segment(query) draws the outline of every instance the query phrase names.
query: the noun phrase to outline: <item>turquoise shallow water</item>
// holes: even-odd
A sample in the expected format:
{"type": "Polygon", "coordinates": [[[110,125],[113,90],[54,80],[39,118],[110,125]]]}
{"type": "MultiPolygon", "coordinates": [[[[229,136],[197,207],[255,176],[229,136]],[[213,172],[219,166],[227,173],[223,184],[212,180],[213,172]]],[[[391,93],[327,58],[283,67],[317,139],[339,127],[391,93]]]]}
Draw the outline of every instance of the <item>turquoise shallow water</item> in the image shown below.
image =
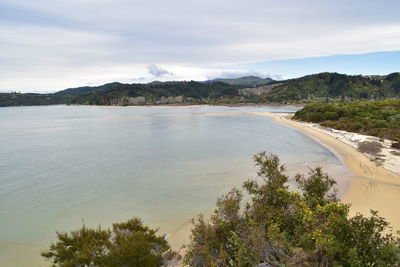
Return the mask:
{"type": "Polygon", "coordinates": [[[28,259],[40,248],[45,248],[53,238],[56,230],[65,231],[79,227],[83,223],[92,226],[99,224],[107,226],[114,222],[140,215],[147,224],[161,227],[161,232],[170,233],[178,229],[198,213],[210,210],[220,194],[254,176],[255,172],[251,158],[254,153],[264,150],[278,154],[286,165],[291,169],[317,162],[324,164],[340,165],[338,159],[324,147],[293,129],[272,122],[270,118],[252,115],[224,115],[210,116],[202,113],[260,111],[277,112],[294,112],[294,107],[235,107],[201,106],[179,107],[134,107],[43,106],[0,108],[0,266],[6,266],[19,261],[13,255],[21,249],[20,257],[28,259]]]}

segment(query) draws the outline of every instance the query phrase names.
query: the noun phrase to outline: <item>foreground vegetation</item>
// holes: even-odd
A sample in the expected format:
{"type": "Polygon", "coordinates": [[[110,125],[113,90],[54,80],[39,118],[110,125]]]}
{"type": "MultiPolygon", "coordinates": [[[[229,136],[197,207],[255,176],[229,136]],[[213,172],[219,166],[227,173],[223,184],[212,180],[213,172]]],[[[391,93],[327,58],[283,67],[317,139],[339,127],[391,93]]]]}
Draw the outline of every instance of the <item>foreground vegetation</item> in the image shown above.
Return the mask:
{"type": "Polygon", "coordinates": [[[295,113],[294,119],[310,122],[316,122],[323,126],[330,127],[336,129],[364,134],[392,140],[394,141],[394,147],[397,147],[400,140],[400,99],[390,99],[392,100],[369,101],[347,102],[342,102],[334,104],[326,103],[316,103],[307,105],[301,110],[295,113]]]}
{"type": "Polygon", "coordinates": [[[300,192],[289,192],[287,185],[288,177],[285,173],[285,168],[281,165],[277,156],[262,153],[255,156],[255,162],[259,166],[258,179],[246,182],[243,187],[250,197],[251,201],[243,206],[242,201],[242,192],[238,190],[233,190],[226,195],[218,199],[217,208],[209,222],[200,216],[195,222],[191,240],[185,260],[190,266],[254,266],[261,264],[268,266],[393,266],[400,263],[399,252],[399,242],[390,234],[383,234],[389,224],[375,212],[371,212],[371,217],[367,218],[359,214],[353,217],[349,217],[349,206],[341,203],[337,198],[332,187],[336,182],[319,168],[314,169],[307,177],[298,174],[295,178],[300,192]]]}
{"type": "MultiPolygon", "coordinates": [[[[337,198],[333,187],[336,182],[319,168],[313,169],[307,177],[299,174],[294,177],[300,192],[289,191],[287,183],[289,179],[278,157],[265,153],[256,154],[254,158],[259,170],[257,179],[247,181],[243,186],[244,192],[235,188],[217,200],[217,208],[209,221],[201,215],[195,220],[190,242],[187,246],[183,262],[190,266],[349,266],[398,266],[400,262],[400,243],[392,234],[387,221],[372,210],[370,218],[359,214],[353,217],[349,217],[349,205],[343,204],[337,198]],[[243,196],[246,192],[250,201],[243,204],[243,196]]],[[[173,266],[179,257],[171,251],[164,237],[156,235],[155,231],[143,226],[139,219],[120,224],[114,224],[112,230],[90,229],[85,227],[70,233],[59,233],[57,242],[41,254],[56,266],[173,266]]]]}
{"type": "Polygon", "coordinates": [[[100,226],[94,230],[85,226],[77,230],[70,233],[57,233],[58,242],[50,245],[49,249],[41,253],[42,256],[52,262],[54,266],[139,266],[160,266],[174,256],[173,252],[169,250],[169,246],[164,236],[157,236],[155,230],[143,225],[140,219],[134,218],[126,222],[113,224],[112,229],[102,229],[100,226]]]}

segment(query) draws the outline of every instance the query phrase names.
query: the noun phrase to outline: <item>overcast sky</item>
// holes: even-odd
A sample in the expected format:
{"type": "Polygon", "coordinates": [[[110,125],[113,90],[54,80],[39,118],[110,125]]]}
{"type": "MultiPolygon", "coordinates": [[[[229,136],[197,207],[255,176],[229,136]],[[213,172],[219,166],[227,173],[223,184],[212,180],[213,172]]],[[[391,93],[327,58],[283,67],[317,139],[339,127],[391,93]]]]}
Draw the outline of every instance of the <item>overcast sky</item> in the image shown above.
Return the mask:
{"type": "Polygon", "coordinates": [[[0,0],[0,91],[45,92],[86,85],[96,85],[114,81],[133,83],[157,80],[204,80],[222,76],[233,77],[248,75],[270,76],[277,79],[289,78],[322,71],[336,71],[354,74],[383,74],[400,70],[400,0],[338,0],[332,1],[310,0],[198,0],[141,1],[124,0],[0,0]]]}

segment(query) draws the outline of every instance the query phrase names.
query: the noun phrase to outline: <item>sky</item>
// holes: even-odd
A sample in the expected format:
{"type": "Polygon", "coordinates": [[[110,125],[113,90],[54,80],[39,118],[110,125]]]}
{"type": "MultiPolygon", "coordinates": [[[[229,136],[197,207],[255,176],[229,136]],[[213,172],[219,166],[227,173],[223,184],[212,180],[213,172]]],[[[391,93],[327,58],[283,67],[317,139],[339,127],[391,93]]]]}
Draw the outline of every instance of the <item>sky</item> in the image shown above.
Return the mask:
{"type": "Polygon", "coordinates": [[[364,75],[377,74],[381,75],[400,71],[400,0],[338,0],[332,1],[310,0],[154,0],[0,0],[0,91],[41,92],[50,92],[78,86],[98,85],[110,82],[141,83],[157,80],[205,80],[221,77],[231,78],[252,75],[282,79],[292,78],[325,71],[364,75]]]}

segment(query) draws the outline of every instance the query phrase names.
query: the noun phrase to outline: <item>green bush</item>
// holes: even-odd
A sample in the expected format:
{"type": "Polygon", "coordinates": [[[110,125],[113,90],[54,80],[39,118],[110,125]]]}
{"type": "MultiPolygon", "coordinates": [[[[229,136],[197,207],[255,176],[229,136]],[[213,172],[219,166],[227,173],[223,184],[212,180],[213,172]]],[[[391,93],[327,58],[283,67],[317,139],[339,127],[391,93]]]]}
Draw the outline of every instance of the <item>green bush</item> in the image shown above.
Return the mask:
{"type": "Polygon", "coordinates": [[[385,128],[389,126],[389,123],[387,121],[383,120],[377,120],[373,122],[374,124],[373,128],[374,127],[377,128],[385,128]]]}
{"type": "Polygon", "coordinates": [[[337,112],[333,111],[327,111],[329,112],[325,112],[323,116],[324,116],[324,119],[329,120],[338,120],[339,118],[339,116],[337,112]]]}
{"type": "MultiPolygon", "coordinates": [[[[164,260],[163,255],[169,250],[169,246],[164,236],[157,236],[155,231],[143,225],[140,219],[134,218],[126,222],[113,224],[112,229],[102,229],[100,226],[94,230],[85,226],[70,233],[57,233],[58,242],[50,244],[49,249],[41,253],[43,257],[52,262],[53,266],[133,266],[137,267],[156,266],[161,266],[164,260]]],[[[173,256],[173,253],[168,254],[173,256]]]]}
{"type": "Polygon", "coordinates": [[[370,101],[344,102],[333,104],[320,102],[307,105],[302,109],[295,113],[294,119],[303,121],[319,123],[324,126],[342,130],[375,136],[382,138],[394,140],[398,139],[400,135],[400,125],[399,121],[400,115],[400,100],[396,99],[392,99],[390,100],[370,101]]]}
{"type": "Polygon", "coordinates": [[[388,120],[391,122],[396,122],[400,123],[400,114],[396,114],[391,116],[390,116],[388,120]]]}

